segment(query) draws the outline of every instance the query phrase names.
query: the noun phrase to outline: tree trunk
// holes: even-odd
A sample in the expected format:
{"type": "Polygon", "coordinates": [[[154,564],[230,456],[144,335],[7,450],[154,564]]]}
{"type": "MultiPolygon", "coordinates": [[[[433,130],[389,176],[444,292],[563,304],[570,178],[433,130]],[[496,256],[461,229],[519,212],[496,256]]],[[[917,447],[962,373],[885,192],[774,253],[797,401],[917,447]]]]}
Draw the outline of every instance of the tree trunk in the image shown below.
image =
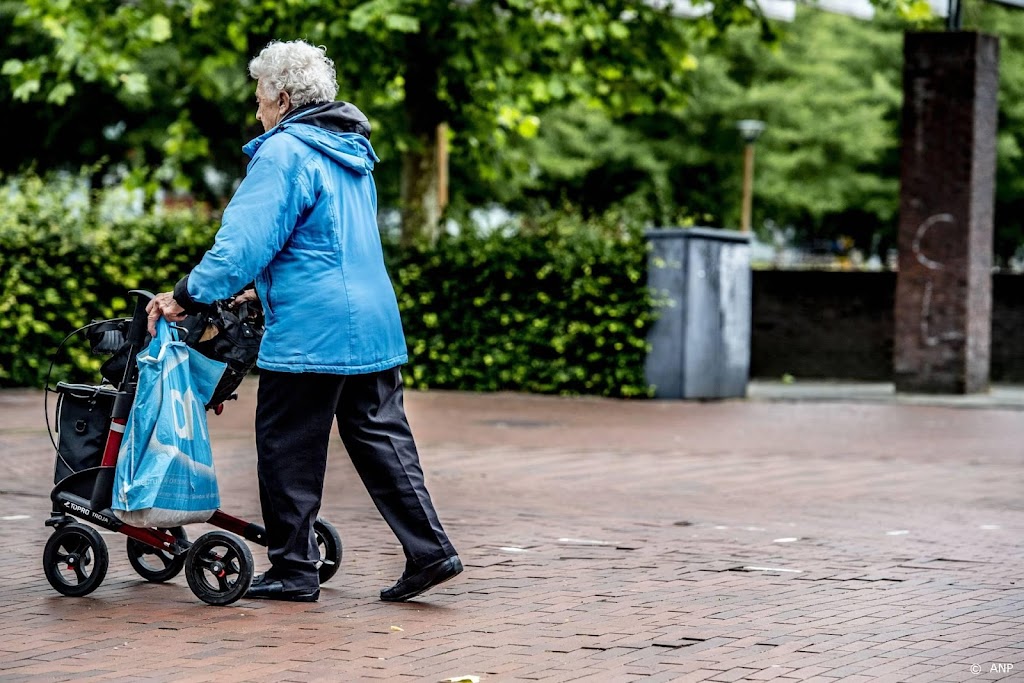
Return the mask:
{"type": "Polygon", "coordinates": [[[401,186],[401,243],[406,246],[423,238],[432,241],[438,237],[441,212],[438,190],[438,166],[437,133],[438,125],[447,119],[445,105],[439,100],[440,75],[440,59],[436,51],[435,38],[424,34],[409,34],[406,38],[407,65],[405,75],[404,104],[409,130],[413,136],[411,147],[403,154],[401,186]]]}
{"type": "Polygon", "coordinates": [[[420,132],[417,135],[415,146],[404,153],[402,159],[401,194],[401,244],[406,246],[422,239],[433,241],[438,238],[441,213],[438,190],[437,140],[436,133],[420,132]]]}

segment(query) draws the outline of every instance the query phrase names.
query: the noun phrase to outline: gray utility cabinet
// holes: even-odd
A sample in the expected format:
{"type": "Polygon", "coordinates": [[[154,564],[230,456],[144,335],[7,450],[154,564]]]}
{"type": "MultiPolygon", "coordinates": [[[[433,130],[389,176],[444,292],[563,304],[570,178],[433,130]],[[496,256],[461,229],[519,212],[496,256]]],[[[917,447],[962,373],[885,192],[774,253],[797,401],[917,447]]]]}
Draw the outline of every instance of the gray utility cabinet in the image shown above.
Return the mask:
{"type": "Polygon", "coordinates": [[[656,398],[725,398],[746,396],[750,362],[752,284],[749,234],[729,230],[700,228],[666,228],[646,231],[651,246],[648,282],[659,302],[659,318],[652,328],[648,338],[652,347],[647,357],[645,369],[648,384],[654,385],[656,398]]]}

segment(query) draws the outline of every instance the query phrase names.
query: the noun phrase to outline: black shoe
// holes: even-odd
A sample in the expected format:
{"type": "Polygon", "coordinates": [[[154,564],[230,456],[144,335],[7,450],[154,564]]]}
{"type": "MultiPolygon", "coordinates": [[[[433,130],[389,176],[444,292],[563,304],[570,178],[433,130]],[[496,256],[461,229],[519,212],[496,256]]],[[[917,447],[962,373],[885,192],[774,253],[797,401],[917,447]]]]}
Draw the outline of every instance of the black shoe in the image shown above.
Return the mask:
{"type": "Polygon", "coordinates": [[[452,556],[433,563],[410,574],[408,570],[393,587],[381,591],[380,596],[381,601],[399,602],[406,601],[454,577],[463,571],[463,566],[458,556],[452,556]]]}
{"type": "Polygon", "coordinates": [[[251,599],[262,599],[301,602],[317,602],[320,592],[319,588],[312,589],[306,588],[286,588],[282,581],[273,579],[267,580],[266,574],[255,577],[244,597],[251,599]]]}

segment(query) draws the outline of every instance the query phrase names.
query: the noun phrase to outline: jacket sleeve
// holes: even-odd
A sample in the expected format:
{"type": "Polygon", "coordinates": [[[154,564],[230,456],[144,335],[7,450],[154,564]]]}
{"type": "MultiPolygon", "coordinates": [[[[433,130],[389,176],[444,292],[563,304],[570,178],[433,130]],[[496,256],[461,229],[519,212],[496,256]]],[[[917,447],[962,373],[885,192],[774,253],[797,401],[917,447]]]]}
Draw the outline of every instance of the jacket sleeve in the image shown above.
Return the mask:
{"type": "Polygon", "coordinates": [[[312,202],[311,195],[297,167],[298,161],[284,149],[277,148],[286,154],[272,154],[279,150],[269,149],[272,140],[268,140],[261,154],[257,155],[224,212],[214,245],[203,257],[199,264],[175,287],[175,299],[188,312],[194,312],[234,294],[259,274],[282,249],[293,231],[299,218],[312,202]]]}

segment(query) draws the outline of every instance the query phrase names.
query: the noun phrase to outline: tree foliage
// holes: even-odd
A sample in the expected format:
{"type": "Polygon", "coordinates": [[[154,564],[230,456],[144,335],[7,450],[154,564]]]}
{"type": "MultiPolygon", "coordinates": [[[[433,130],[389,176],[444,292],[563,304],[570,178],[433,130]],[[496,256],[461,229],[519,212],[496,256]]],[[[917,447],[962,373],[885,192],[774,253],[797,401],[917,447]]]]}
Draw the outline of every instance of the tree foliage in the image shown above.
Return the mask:
{"type": "Polygon", "coordinates": [[[754,28],[736,29],[716,44],[695,51],[690,99],[681,106],[647,115],[614,117],[602,112],[570,106],[545,118],[540,137],[527,151],[537,170],[524,184],[524,193],[553,202],[568,200],[596,213],[631,193],[639,196],[631,205],[654,224],[693,222],[732,228],[738,225],[742,148],[735,122],[746,117],[764,120],[768,127],[756,147],[755,224],[763,228],[766,221],[795,226],[803,238],[845,230],[869,242],[873,233],[893,224],[898,203],[898,114],[900,106],[901,23],[883,19],[872,24],[801,7],[793,24],[777,28],[778,42],[766,44],[754,28]]]}
{"type": "MultiPolygon", "coordinates": [[[[534,136],[538,125],[537,112],[560,102],[581,102],[617,113],[651,111],[680,100],[688,90],[692,46],[734,25],[756,19],[742,0],[721,0],[712,14],[696,22],[672,17],[663,3],[622,0],[598,3],[581,0],[346,0],[328,3],[321,0],[140,0],[128,4],[99,0],[26,0],[0,5],[0,15],[13,37],[3,50],[3,73],[10,83],[8,98],[18,112],[47,122],[49,146],[65,159],[104,153],[135,167],[158,166],[158,178],[186,185],[211,164],[237,176],[237,147],[252,130],[252,86],[245,77],[245,62],[271,39],[301,38],[326,46],[338,69],[343,95],[365,109],[382,134],[381,157],[403,156],[401,190],[412,228],[437,218],[416,205],[430,192],[438,123],[450,123],[454,158],[484,178],[496,179],[504,169],[499,160],[508,140],[534,136]]],[[[397,187],[398,165],[393,164],[384,189],[397,187]]],[[[31,157],[31,148],[21,147],[18,162],[31,157]]]]}
{"type": "MultiPolygon", "coordinates": [[[[0,66],[8,87],[0,87],[0,104],[19,125],[0,165],[7,172],[31,163],[41,170],[109,159],[113,168],[137,185],[175,184],[220,199],[243,170],[239,144],[260,131],[253,117],[252,85],[245,73],[246,61],[272,38],[300,37],[326,46],[338,67],[343,96],[366,110],[374,125],[382,206],[404,205],[410,233],[433,227],[437,216],[435,177],[437,123],[450,124],[452,199],[461,208],[499,202],[517,211],[570,204],[593,216],[621,204],[637,218],[655,224],[696,223],[729,227],[738,224],[742,147],[734,125],[739,118],[761,118],[769,125],[757,146],[754,222],[766,238],[774,225],[804,240],[848,235],[862,247],[884,251],[894,238],[897,206],[902,37],[909,16],[921,20],[921,2],[882,2],[875,22],[863,22],[800,5],[794,24],[760,23],[742,0],[717,1],[713,14],[695,21],[670,17],[666,2],[557,0],[231,0],[139,0],[128,4],[104,0],[0,2],[0,66]]],[[[967,5],[964,25],[997,34],[1002,40],[996,251],[1006,258],[1024,239],[1024,141],[1024,14],[977,0],[967,5]]]]}
{"type": "MultiPolygon", "coordinates": [[[[573,104],[544,114],[538,138],[516,146],[508,156],[518,159],[520,173],[498,186],[480,189],[478,197],[496,196],[519,207],[567,202],[595,214],[625,200],[637,217],[658,224],[696,223],[733,228],[739,223],[742,145],[735,126],[738,119],[757,117],[768,124],[756,147],[754,226],[768,240],[773,226],[804,243],[847,236],[862,249],[883,253],[895,244],[899,195],[899,121],[902,102],[902,33],[912,26],[893,12],[880,11],[874,22],[865,22],[800,6],[794,23],[775,26],[777,42],[765,43],[756,29],[739,27],[715,43],[695,49],[689,99],[681,106],[646,115],[617,116],[573,104]]],[[[970,4],[965,26],[998,35],[1002,39],[995,251],[1004,261],[1024,243],[1024,106],[1024,13],[980,2],[970,4]]],[[[939,29],[935,19],[924,26],[939,29]]]]}
{"type": "Polygon", "coordinates": [[[985,3],[967,5],[965,26],[1000,36],[1000,76],[995,223],[996,229],[996,254],[1004,260],[1016,254],[1019,258],[1024,247],[1024,11],[1010,9],[985,3]]]}

